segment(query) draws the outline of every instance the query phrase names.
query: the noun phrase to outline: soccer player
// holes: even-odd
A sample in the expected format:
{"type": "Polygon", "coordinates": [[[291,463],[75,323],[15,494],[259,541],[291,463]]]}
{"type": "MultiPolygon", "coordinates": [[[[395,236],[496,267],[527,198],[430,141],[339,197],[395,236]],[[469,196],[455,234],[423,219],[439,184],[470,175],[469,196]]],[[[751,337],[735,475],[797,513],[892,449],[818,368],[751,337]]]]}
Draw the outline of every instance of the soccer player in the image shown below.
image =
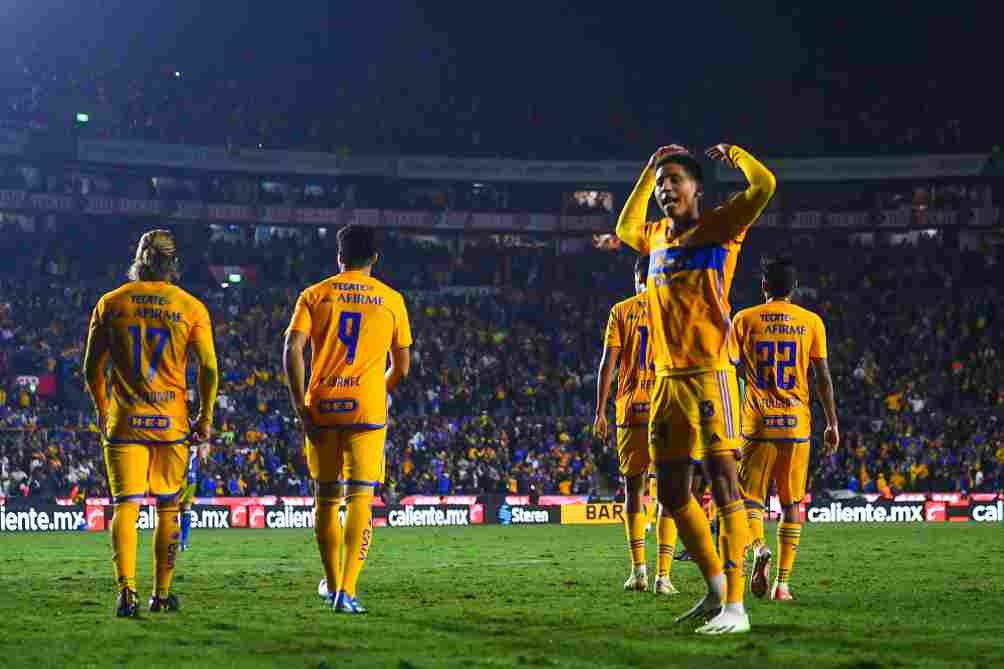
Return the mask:
{"type": "Polygon", "coordinates": [[[800,540],[801,527],[798,506],[805,494],[810,447],[810,415],[809,372],[811,368],[826,419],[824,442],[827,453],[832,453],[840,439],[832,381],[828,366],[825,328],[819,315],[791,302],[796,286],[796,271],[790,259],[764,260],[762,284],[765,303],[739,312],[733,320],[733,332],[746,384],[742,421],[745,442],[739,467],[739,481],[744,494],[752,541],[754,561],[750,582],[752,594],[758,598],[767,594],[772,554],[764,541],[763,517],[770,480],[774,478],[783,511],[783,519],[777,531],[780,554],[777,576],[770,590],[770,599],[792,600],[788,582],[800,540]]]}
{"type": "Polygon", "coordinates": [[[700,163],[682,147],[674,145],[658,150],[647,164],[620,214],[616,229],[617,237],[640,253],[651,256],[648,278],[650,341],[657,370],[650,409],[650,446],[657,471],[660,502],[671,510],[682,540],[708,583],[708,594],[679,620],[711,617],[697,632],[704,634],[747,633],[750,623],[743,604],[743,557],[748,539],[748,526],[736,471],[739,413],[735,371],[728,344],[731,325],[729,294],[741,245],[748,229],[758,218],[776,189],[773,174],[746,151],[734,145],[719,144],[707,150],[707,157],[741,169],[749,182],[747,189],[711,211],[702,211],[699,204],[703,175],[700,163]],[[715,502],[720,515],[724,552],[719,559],[708,522],[690,491],[691,461],[706,458],[715,502]],[[653,193],[665,216],[654,223],[646,222],[647,206],[653,193]]]}
{"type": "Polygon", "coordinates": [[[298,298],[285,340],[284,363],[291,400],[305,432],[308,467],[316,485],[315,532],[325,574],[328,604],[337,612],[359,614],[367,612],[357,599],[357,581],[372,544],[371,506],[375,490],[384,480],[384,452],[389,395],[409,372],[412,335],[403,296],[371,275],[378,258],[373,229],[351,224],[338,231],[338,262],[340,273],[305,289],[298,298]],[[309,338],[312,356],[309,388],[305,391],[304,350],[309,338]],[[339,510],[344,500],[347,504],[345,527],[340,525],[339,510]]]}
{"type": "Polygon", "coordinates": [[[157,497],[157,526],[154,544],[155,562],[155,586],[148,606],[152,612],[178,610],[178,598],[170,591],[179,539],[179,497],[185,477],[189,438],[201,444],[209,441],[218,386],[218,374],[209,313],[200,301],[173,283],[179,278],[175,239],[168,230],[153,230],[142,235],[129,274],[130,282],[100,297],[91,317],[84,362],[87,389],[93,400],[103,441],[109,484],[115,507],[111,531],[116,581],[118,589],[117,616],[134,617],[138,615],[136,584],[137,524],[141,501],[148,493],[157,497]],[[199,361],[198,385],[200,410],[191,433],[186,398],[186,367],[190,349],[199,361]],[[110,393],[105,372],[110,361],[110,393]]]}
{"type": "MultiPolygon", "coordinates": [[[[646,482],[649,478],[651,466],[648,444],[648,421],[649,393],[654,382],[654,367],[648,342],[648,320],[645,290],[649,258],[639,255],[634,268],[636,295],[614,305],[610,311],[597,383],[597,406],[593,431],[605,440],[609,433],[606,409],[614,367],[618,368],[615,414],[619,466],[624,479],[626,507],[625,528],[633,570],[623,586],[627,591],[648,591],[648,581],[645,548],[646,515],[643,503],[646,482]]],[[[654,592],[666,595],[678,593],[670,579],[672,556],[677,536],[675,523],[667,510],[662,508],[656,525],[658,546],[657,574],[654,592]]]]}

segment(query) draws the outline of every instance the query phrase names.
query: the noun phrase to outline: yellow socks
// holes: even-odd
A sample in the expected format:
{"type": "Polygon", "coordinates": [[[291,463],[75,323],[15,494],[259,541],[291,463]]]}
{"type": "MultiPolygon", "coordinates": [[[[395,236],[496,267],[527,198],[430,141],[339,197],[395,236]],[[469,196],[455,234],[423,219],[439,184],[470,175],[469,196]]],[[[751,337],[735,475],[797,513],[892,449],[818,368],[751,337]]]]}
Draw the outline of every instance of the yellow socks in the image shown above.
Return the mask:
{"type": "Polygon", "coordinates": [[[317,497],[315,511],[315,534],[324,570],[329,593],[336,593],[341,589],[342,567],[341,555],[344,544],[344,534],[339,515],[342,499],[335,497],[317,497]]]}
{"type": "Polygon", "coordinates": [[[789,579],[795,560],[798,547],[800,542],[801,524],[796,523],[780,522],[777,533],[780,551],[777,580],[780,583],[787,583],[789,579]]]}
{"type": "Polygon", "coordinates": [[[111,535],[113,551],[113,559],[117,589],[129,588],[136,591],[136,572],[138,537],[137,523],[140,509],[138,502],[121,502],[116,504],[111,527],[111,535]]]}
{"type": "Polygon", "coordinates": [[[625,513],[625,526],[628,544],[633,567],[638,567],[646,564],[645,528],[647,519],[645,512],[639,513],[625,513]]]}
{"type": "Polygon", "coordinates": [[[665,516],[661,515],[658,517],[657,528],[658,554],[657,561],[657,577],[669,577],[672,565],[674,551],[677,540],[677,526],[672,516],[665,516]]]}
{"type": "Polygon", "coordinates": [[[158,597],[165,598],[169,595],[175,566],[180,537],[179,506],[176,498],[171,502],[159,504],[157,509],[158,521],[154,543],[155,571],[155,593],[158,597]]]}
{"type": "Polygon", "coordinates": [[[373,535],[371,521],[371,504],[373,496],[372,489],[367,491],[350,493],[348,497],[345,531],[346,552],[340,589],[344,591],[351,597],[355,598],[358,578],[367,558],[373,535]]]}
{"type": "Polygon", "coordinates": [[[726,604],[742,603],[745,583],[743,568],[744,553],[747,545],[749,532],[743,499],[738,499],[720,507],[719,512],[721,521],[719,529],[722,548],[722,557],[727,586],[726,599],[726,604]]]}
{"type": "Polygon", "coordinates": [[[764,519],[763,521],[764,510],[763,506],[752,501],[746,500],[746,511],[751,545],[756,547],[764,544],[765,540],[764,519]]]}
{"type": "Polygon", "coordinates": [[[672,514],[681,539],[684,545],[706,580],[710,583],[711,579],[721,575],[723,571],[721,562],[715,549],[708,521],[699,504],[691,497],[686,505],[678,509],[672,510],[672,514]]]}

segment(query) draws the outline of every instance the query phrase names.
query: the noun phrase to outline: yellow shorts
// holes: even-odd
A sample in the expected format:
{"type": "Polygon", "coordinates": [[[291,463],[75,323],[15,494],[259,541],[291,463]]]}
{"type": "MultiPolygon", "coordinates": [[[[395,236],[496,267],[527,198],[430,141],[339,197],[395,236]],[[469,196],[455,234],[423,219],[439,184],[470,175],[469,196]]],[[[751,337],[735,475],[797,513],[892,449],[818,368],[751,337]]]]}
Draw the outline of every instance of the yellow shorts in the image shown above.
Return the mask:
{"type": "Polygon", "coordinates": [[[145,445],[141,444],[107,444],[103,447],[108,476],[109,488],[115,502],[119,502],[140,499],[148,494],[157,496],[159,501],[167,502],[177,498],[185,481],[190,447],[186,444],[145,445]]]}
{"type": "Polygon", "coordinates": [[[622,476],[631,477],[640,475],[649,471],[651,462],[649,450],[648,435],[648,428],[644,426],[617,427],[617,446],[620,472],[622,476]]]}
{"type": "Polygon", "coordinates": [[[745,499],[762,506],[766,504],[770,481],[774,479],[781,504],[787,506],[800,502],[806,494],[807,474],[811,444],[807,442],[746,441],[742,450],[742,456],[738,469],[739,482],[745,499]]]}
{"type": "Polygon", "coordinates": [[[372,430],[354,430],[332,429],[321,431],[317,444],[307,437],[306,444],[306,458],[311,477],[316,481],[325,483],[334,482],[350,485],[371,485],[375,487],[384,482],[386,427],[372,430]]]}
{"type": "Polygon", "coordinates": [[[737,382],[734,370],[722,370],[679,376],[657,376],[651,397],[649,433],[651,457],[656,464],[689,460],[698,464],[705,456],[734,452],[739,448],[739,407],[737,382]]]}

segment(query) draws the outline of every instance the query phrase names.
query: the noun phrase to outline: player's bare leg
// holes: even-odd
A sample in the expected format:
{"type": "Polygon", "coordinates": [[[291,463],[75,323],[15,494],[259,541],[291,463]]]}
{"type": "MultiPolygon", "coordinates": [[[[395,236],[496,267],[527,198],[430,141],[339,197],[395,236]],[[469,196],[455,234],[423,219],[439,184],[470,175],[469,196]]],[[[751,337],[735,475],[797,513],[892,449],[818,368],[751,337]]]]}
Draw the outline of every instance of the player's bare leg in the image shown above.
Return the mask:
{"type": "Polygon", "coordinates": [[[697,630],[697,633],[715,635],[749,632],[749,619],[743,604],[743,594],[745,583],[743,572],[743,561],[749,535],[744,502],[738,480],[735,455],[731,453],[714,453],[707,458],[713,497],[720,514],[720,528],[723,550],[722,560],[726,584],[726,595],[721,612],[697,630]]]}
{"type": "Polygon", "coordinates": [[[670,509],[683,544],[699,567],[708,587],[708,592],[695,606],[678,618],[677,622],[694,619],[707,619],[717,614],[721,608],[726,596],[725,578],[720,560],[717,555],[705,515],[691,493],[691,465],[688,459],[657,464],[659,500],[661,504],[670,509]]]}
{"type": "Polygon", "coordinates": [[[646,558],[645,534],[646,516],[643,501],[644,484],[648,478],[646,474],[624,477],[625,487],[625,529],[632,568],[630,575],[624,585],[624,589],[628,591],[648,591],[648,584],[646,558]]]}
{"type": "Polygon", "coordinates": [[[777,601],[789,601],[793,599],[788,582],[794,564],[797,551],[800,542],[801,522],[797,503],[792,503],[783,506],[783,518],[778,527],[778,542],[780,555],[778,561],[778,574],[770,591],[770,599],[777,601]]]}

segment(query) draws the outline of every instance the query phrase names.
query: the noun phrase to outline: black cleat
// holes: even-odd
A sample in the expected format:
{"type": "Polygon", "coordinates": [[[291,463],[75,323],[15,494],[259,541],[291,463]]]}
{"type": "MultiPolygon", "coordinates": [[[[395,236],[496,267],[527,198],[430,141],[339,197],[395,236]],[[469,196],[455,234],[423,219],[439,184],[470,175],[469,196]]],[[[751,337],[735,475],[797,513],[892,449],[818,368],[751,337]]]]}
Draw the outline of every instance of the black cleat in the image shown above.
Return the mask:
{"type": "Polygon", "coordinates": [[[138,597],[136,591],[124,587],[119,593],[117,601],[116,617],[126,617],[135,618],[139,617],[138,597]]]}
{"type": "Polygon", "coordinates": [[[180,607],[179,601],[176,595],[172,593],[165,598],[161,598],[155,595],[151,596],[149,603],[149,609],[151,613],[164,612],[177,612],[180,607]]]}
{"type": "Polygon", "coordinates": [[[676,561],[692,561],[692,558],[689,553],[686,549],[683,549],[675,555],[673,559],[676,561]]]}

